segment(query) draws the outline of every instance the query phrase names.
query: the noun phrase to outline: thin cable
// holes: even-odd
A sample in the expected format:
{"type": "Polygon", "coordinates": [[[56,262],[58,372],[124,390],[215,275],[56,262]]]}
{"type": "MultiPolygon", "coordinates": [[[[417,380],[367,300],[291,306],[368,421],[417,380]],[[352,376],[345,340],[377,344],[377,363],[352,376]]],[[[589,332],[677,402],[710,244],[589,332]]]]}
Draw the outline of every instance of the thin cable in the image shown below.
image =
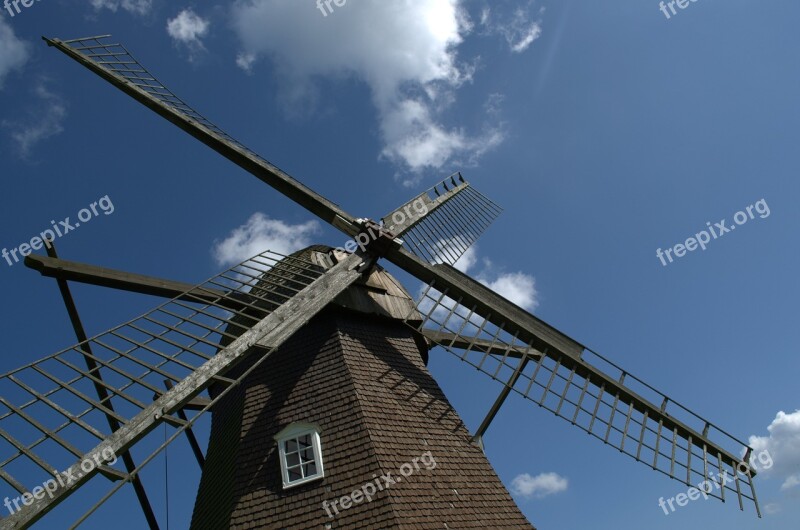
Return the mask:
{"type": "MultiPolygon", "coordinates": [[[[169,479],[168,456],[168,447],[165,447],[164,455],[165,469],[165,497],[166,525],[166,529],[169,530],[170,525],[169,508],[169,479]]],[[[167,425],[168,424],[164,423],[164,435],[165,445],[167,442],[168,436],[167,425]]]]}

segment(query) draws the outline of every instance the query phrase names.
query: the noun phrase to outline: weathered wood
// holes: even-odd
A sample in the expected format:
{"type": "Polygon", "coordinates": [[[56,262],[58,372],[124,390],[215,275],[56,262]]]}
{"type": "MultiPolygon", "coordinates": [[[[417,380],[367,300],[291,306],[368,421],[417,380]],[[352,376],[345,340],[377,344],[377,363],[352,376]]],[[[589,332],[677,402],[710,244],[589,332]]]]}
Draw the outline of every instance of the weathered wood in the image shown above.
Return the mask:
{"type": "Polygon", "coordinates": [[[237,165],[316,215],[351,236],[358,234],[358,227],[353,216],[347,213],[340,207],[296,180],[276,166],[257,156],[251,151],[237,145],[176,109],[164,103],[121,76],[103,67],[72,48],[66,43],[58,39],[43,38],[47,44],[54,47],[134,99],[200,141],[237,165]]]}
{"type": "Polygon", "coordinates": [[[155,428],[171,414],[182,408],[210,385],[216,376],[223,374],[240,363],[252,352],[264,352],[263,348],[270,348],[264,356],[271,353],[346,289],[362,276],[358,269],[369,270],[363,266],[372,262],[372,256],[351,255],[318,278],[251,328],[142,411],[68,469],[66,474],[73,473],[76,479],[64,485],[59,484],[51,498],[35,499],[33,504],[0,522],[0,530],[27,528],[63,501],[96,474],[97,469],[79,476],[81,462],[106,450],[121,455],[155,428]]]}
{"type": "Polygon", "coordinates": [[[470,349],[474,351],[484,352],[493,355],[507,356],[513,358],[531,357],[536,358],[540,357],[541,353],[532,348],[519,345],[510,347],[506,344],[501,342],[497,343],[487,339],[472,338],[466,337],[452,333],[423,329],[421,334],[434,344],[430,348],[440,345],[462,350],[470,349]]]}
{"type": "Polygon", "coordinates": [[[453,299],[462,298],[462,305],[469,307],[476,307],[476,313],[482,316],[492,315],[492,322],[512,322],[520,327],[520,340],[529,344],[540,351],[548,347],[555,348],[559,351],[574,358],[580,358],[585,347],[579,343],[496,293],[487,287],[447,264],[431,265],[404,249],[400,248],[389,252],[385,257],[422,281],[429,284],[433,283],[435,288],[440,291],[447,290],[447,296],[453,299]]]}
{"type": "Polygon", "coordinates": [[[438,208],[447,202],[469,186],[469,183],[462,183],[453,189],[435,199],[431,199],[428,192],[424,192],[401,206],[392,212],[383,217],[384,224],[396,237],[400,237],[433,213],[438,208]],[[424,214],[411,217],[407,215],[406,210],[414,205],[420,201],[422,201],[428,211],[424,214]],[[394,223],[393,218],[396,213],[402,213],[404,218],[402,222],[394,223]]]}
{"type": "Polygon", "coordinates": [[[36,270],[46,277],[112,288],[125,291],[193,302],[217,303],[225,303],[227,294],[222,291],[206,288],[198,288],[192,284],[122,271],[77,262],[31,254],[25,258],[25,265],[30,268],[36,270]]]}
{"type": "Polygon", "coordinates": [[[401,247],[386,254],[386,258],[424,282],[429,284],[467,307],[474,307],[477,314],[497,325],[504,324],[506,331],[516,334],[520,340],[532,346],[583,378],[590,378],[594,384],[603,388],[621,402],[629,404],[638,411],[657,421],[663,420],[663,426],[671,429],[701,449],[706,448],[710,454],[719,455],[722,461],[734,467],[740,462],[739,458],[663,410],[626,386],[583,360],[584,346],[449,265],[445,264],[431,265],[401,247]]]}
{"type": "Polygon", "coordinates": [[[529,361],[529,357],[525,356],[519,363],[507,385],[504,386],[491,408],[473,436],[472,441],[479,444],[483,449],[483,436],[496,416],[505,401],[527,365],[529,361]]]}
{"type": "MultiPolygon", "coordinates": [[[[105,404],[110,411],[114,412],[114,406],[101,374],[100,367],[95,360],[92,350],[80,318],[79,313],[66,280],[58,277],[57,282],[61,294],[87,367],[88,373],[80,372],[92,380],[99,401],[105,404]]],[[[137,498],[150,530],[159,530],[159,524],[151,505],[145,488],[140,478],[134,474],[136,463],[128,450],[119,455],[129,476],[137,498]]],[[[111,414],[105,414],[108,425],[112,432],[117,431],[122,424],[111,414]]],[[[49,260],[58,260],[57,252],[54,245],[48,245],[47,250],[49,260]]]]}

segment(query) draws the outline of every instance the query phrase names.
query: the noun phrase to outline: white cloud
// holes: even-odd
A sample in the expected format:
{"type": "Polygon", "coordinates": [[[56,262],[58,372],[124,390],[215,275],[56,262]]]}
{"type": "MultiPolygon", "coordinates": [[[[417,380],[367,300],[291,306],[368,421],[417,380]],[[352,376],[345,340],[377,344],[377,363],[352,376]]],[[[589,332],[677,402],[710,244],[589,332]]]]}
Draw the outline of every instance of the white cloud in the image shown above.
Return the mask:
{"type": "Polygon", "coordinates": [[[0,89],[2,89],[6,77],[11,71],[20,69],[27,61],[29,57],[29,52],[27,44],[21,40],[17,38],[12,28],[6,22],[4,16],[0,20],[0,89]]]}
{"type": "Polygon", "coordinates": [[[167,25],[167,32],[171,36],[175,43],[186,48],[189,53],[189,60],[193,62],[205,49],[202,39],[209,34],[210,22],[198,15],[191,8],[183,10],[174,18],[168,20],[167,25]]]}
{"type": "Polygon", "coordinates": [[[781,486],[781,490],[787,490],[796,487],[800,485],[800,474],[790,476],[781,486]]]}
{"type": "Polygon", "coordinates": [[[542,13],[544,9],[534,10],[534,0],[529,0],[525,6],[516,6],[511,13],[498,15],[488,7],[481,12],[481,24],[487,34],[499,35],[505,38],[511,51],[515,53],[521,53],[528,49],[532,43],[542,35],[542,19],[533,20],[542,13]]]}
{"type": "Polygon", "coordinates": [[[175,18],[168,20],[167,29],[169,35],[178,42],[189,45],[202,46],[201,39],[207,35],[210,26],[209,22],[198,15],[192,9],[184,9],[175,18]]]}
{"type": "Polygon", "coordinates": [[[211,252],[219,265],[231,265],[241,262],[267,250],[286,255],[308,246],[312,243],[311,237],[319,232],[319,224],[315,221],[292,225],[280,220],[271,219],[262,213],[256,213],[243,225],[231,231],[228,237],[221,241],[215,242],[211,252]]]}
{"type": "MultiPolygon", "coordinates": [[[[536,290],[534,277],[521,272],[509,273],[497,273],[491,261],[487,258],[479,259],[476,245],[471,245],[453,265],[458,270],[470,276],[501,296],[527,310],[532,311],[538,306],[538,294],[536,290]],[[478,272],[471,272],[479,264],[478,272]]],[[[474,330],[467,328],[462,330],[466,335],[482,326],[483,320],[478,314],[472,314],[467,307],[459,306],[453,311],[457,304],[454,300],[448,297],[441,298],[441,292],[435,289],[429,289],[424,299],[420,301],[418,309],[424,314],[429,314],[433,309],[433,318],[438,322],[448,321],[448,325],[451,331],[459,328],[462,322],[468,318],[474,326],[474,330]]],[[[439,254],[434,262],[443,263],[448,261],[444,248],[448,244],[443,240],[438,242],[439,254]]],[[[427,285],[421,285],[417,296],[418,300],[427,289],[427,285]]],[[[461,246],[466,243],[462,241],[461,246]]]]}
{"type": "Polygon", "coordinates": [[[776,477],[784,481],[781,487],[782,491],[800,486],[800,433],[800,409],[788,414],[782,411],[778,412],[775,418],[768,427],[769,436],[750,436],[749,444],[754,450],[752,462],[753,461],[759,474],[776,477]],[[767,459],[759,465],[757,456],[764,451],[767,451],[770,458],[775,464],[768,468],[764,464],[768,464],[767,459]]]}
{"type": "Polygon", "coordinates": [[[765,506],[765,513],[768,515],[774,515],[780,512],[781,508],[780,504],[776,503],[770,503],[766,505],[765,506]]]}
{"type": "Polygon", "coordinates": [[[18,146],[21,158],[27,158],[35,146],[40,142],[63,132],[63,122],[67,115],[67,108],[61,97],[47,89],[42,81],[35,87],[34,94],[38,99],[37,105],[30,110],[26,119],[21,122],[3,120],[2,127],[11,131],[10,136],[18,146]]]}
{"type": "Polygon", "coordinates": [[[255,55],[248,53],[241,53],[237,54],[236,62],[237,66],[243,70],[248,73],[252,73],[253,65],[257,59],[255,55]]]}
{"type": "Polygon", "coordinates": [[[236,64],[248,71],[257,59],[266,57],[273,61],[284,83],[282,101],[307,106],[317,95],[312,86],[315,77],[355,78],[368,84],[379,118],[379,129],[383,141],[382,156],[415,174],[427,169],[439,169],[456,160],[473,161],[502,142],[503,136],[499,128],[488,125],[481,131],[473,133],[443,124],[442,113],[453,101],[455,91],[472,77],[475,68],[459,63],[456,50],[472,28],[460,5],[460,0],[367,0],[345,4],[326,16],[318,11],[315,2],[287,2],[279,0],[250,0],[236,2],[233,11],[233,24],[242,43],[242,50],[236,64]]]}
{"type": "Polygon", "coordinates": [[[153,4],[153,0],[91,0],[92,6],[97,10],[104,9],[108,9],[115,12],[120,8],[124,10],[135,14],[144,15],[150,12],[153,4]]]}
{"type": "Polygon", "coordinates": [[[456,269],[466,274],[478,261],[476,247],[471,245],[464,253],[453,265],[456,269]]]}
{"type": "Polygon", "coordinates": [[[536,476],[532,476],[526,473],[521,474],[514,478],[511,483],[511,492],[516,495],[525,498],[541,498],[568,490],[568,480],[556,473],[549,473],[543,473],[536,476]]]}
{"type": "Polygon", "coordinates": [[[535,279],[531,276],[520,272],[502,274],[492,281],[485,282],[487,286],[494,291],[520,307],[531,310],[535,309],[538,304],[537,293],[535,286],[535,279]]]}
{"type": "Polygon", "coordinates": [[[477,246],[473,244],[455,264],[454,267],[464,273],[469,274],[493,291],[519,306],[529,311],[535,310],[539,304],[538,293],[536,289],[536,282],[534,276],[521,272],[497,272],[491,260],[487,259],[479,260],[477,256],[477,246]],[[481,268],[476,272],[470,272],[480,263],[481,268]]]}

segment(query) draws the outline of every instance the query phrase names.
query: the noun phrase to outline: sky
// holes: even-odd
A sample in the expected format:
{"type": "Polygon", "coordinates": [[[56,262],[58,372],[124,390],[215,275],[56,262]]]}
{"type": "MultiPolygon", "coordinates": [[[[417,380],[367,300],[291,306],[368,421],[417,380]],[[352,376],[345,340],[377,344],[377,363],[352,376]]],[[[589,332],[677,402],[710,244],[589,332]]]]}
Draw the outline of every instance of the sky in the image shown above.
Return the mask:
{"type": "MultiPolygon", "coordinates": [[[[563,0],[351,0],[319,8],[313,1],[251,0],[222,3],[151,0],[44,0],[0,12],[0,249],[15,249],[52,225],[96,203],[96,214],[55,242],[62,258],[194,283],[265,249],[286,253],[316,242],[339,246],[344,236],[44,44],[39,37],[74,38],[112,33],[168,87],[241,142],[358,217],[379,218],[457,170],[505,211],[458,265],[495,290],[773,458],[775,464],[756,478],[764,519],[729,502],[695,501],[666,516],[657,503],[687,488],[622,455],[517,396],[510,397],[485,436],[486,455],[528,519],[539,528],[671,528],[796,529],[800,520],[800,419],[797,305],[800,149],[800,62],[799,3],[788,0],[699,0],[690,2],[563,0]]],[[[3,373],[75,343],[56,285],[9,257],[0,259],[0,320],[6,341],[3,373]]],[[[441,351],[433,351],[429,368],[471,431],[476,428],[500,391],[499,385],[441,351]]],[[[161,300],[75,284],[72,289],[90,336],[139,315],[161,300]]],[[[169,522],[174,529],[188,526],[198,473],[180,440],[169,449],[169,522]]],[[[122,529],[144,527],[131,492],[125,490],[97,514],[98,520],[122,529]]],[[[164,460],[158,459],[144,477],[160,518],[166,523],[164,460]]],[[[389,266],[414,294],[416,281],[389,266]]]]}

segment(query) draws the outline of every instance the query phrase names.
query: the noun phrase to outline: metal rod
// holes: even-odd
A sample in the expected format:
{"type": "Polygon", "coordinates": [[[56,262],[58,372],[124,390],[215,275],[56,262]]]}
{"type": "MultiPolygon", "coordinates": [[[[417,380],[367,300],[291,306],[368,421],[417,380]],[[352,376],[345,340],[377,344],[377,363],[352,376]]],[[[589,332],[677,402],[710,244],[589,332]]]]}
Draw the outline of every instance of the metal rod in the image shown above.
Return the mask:
{"type": "MultiPolygon", "coordinates": [[[[201,470],[204,468],[205,460],[204,455],[191,426],[187,426],[184,431],[186,435],[192,450],[201,470]]],[[[188,423],[188,419],[183,409],[178,409],[177,414],[180,418],[188,423]]],[[[173,383],[169,380],[165,380],[164,384],[168,391],[173,388],[173,383]]]]}
{"type": "MultiPolygon", "coordinates": [[[[57,283],[65,305],[77,339],[84,354],[84,359],[90,374],[96,374],[96,378],[102,381],[99,367],[90,356],[92,352],[75,303],[68,285],[64,279],[56,279],[57,283]]],[[[159,525],[142,482],[138,476],[133,476],[131,480],[135,493],[148,525],[151,530],[159,530],[159,525]]],[[[106,403],[109,410],[114,411],[109,395],[103,385],[95,381],[94,383],[95,390],[101,403],[106,403]]],[[[120,456],[128,473],[131,474],[137,468],[129,451],[124,451],[120,456]]],[[[122,427],[115,417],[105,414],[111,432],[116,432],[122,427]]],[[[51,240],[50,245],[46,245],[48,256],[52,258],[59,259],[55,247],[51,240]]]]}
{"type": "MultiPolygon", "coordinates": [[[[578,418],[579,414],[582,409],[582,403],[588,388],[591,382],[589,377],[587,376],[584,383],[579,399],[576,405],[576,409],[571,422],[574,426],[578,418]]],[[[574,373],[574,369],[570,376],[570,382],[574,373]]],[[[566,392],[565,390],[564,396],[566,396],[566,392]]],[[[566,387],[569,388],[569,383],[566,387]]],[[[559,404],[560,409],[561,404],[559,404]]],[[[556,413],[558,414],[558,410],[556,413]]]]}
{"type": "Polygon", "coordinates": [[[477,430],[475,434],[472,438],[472,442],[480,441],[494,419],[496,415],[510,393],[528,362],[529,358],[527,356],[521,359],[517,367],[508,384],[504,386],[496,400],[477,430]]]}

